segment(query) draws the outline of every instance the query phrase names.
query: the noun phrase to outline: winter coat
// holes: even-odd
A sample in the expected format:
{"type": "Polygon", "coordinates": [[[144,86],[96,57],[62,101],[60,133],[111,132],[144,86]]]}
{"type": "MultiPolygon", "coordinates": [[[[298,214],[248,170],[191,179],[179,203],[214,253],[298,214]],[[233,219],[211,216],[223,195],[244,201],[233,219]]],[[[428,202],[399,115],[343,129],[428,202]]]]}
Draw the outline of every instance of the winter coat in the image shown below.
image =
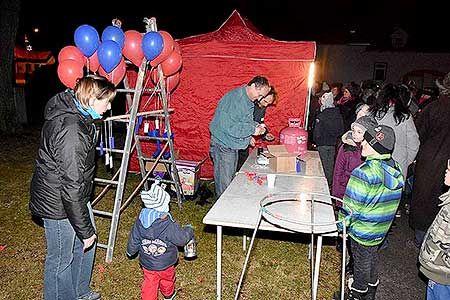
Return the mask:
{"type": "Polygon", "coordinates": [[[450,191],[440,196],[442,203],[438,206],[442,207],[427,232],[422,243],[419,255],[420,271],[428,278],[440,284],[450,286],[450,260],[449,262],[450,252],[450,191]]]}
{"type": "Polygon", "coordinates": [[[415,174],[414,179],[409,220],[412,228],[424,231],[426,231],[439,211],[439,196],[446,190],[442,181],[447,167],[447,161],[450,157],[450,124],[449,120],[450,112],[450,100],[448,96],[441,96],[439,99],[426,106],[417,116],[416,123],[420,138],[420,148],[416,158],[415,174]]]}
{"type": "Polygon", "coordinates": [[[96,130],[92,118],[83,116],[75,106],[74,97],[66,90],[50,99],[45,108],[45,121],[42,129],[40,145],[38,151],[35,168],[31,183],[31,198],[29,206],[32,214],[42,218],[54,219],[58,220],[68,218],[77,235],[81,239],[87,239],[95,233],[94,227],[91,222],[87,205],[92,193],[95,162],[95,138],[96,130]]]}
{"type": "Polygon", "coordinates": [[[314,143],[318,146],[335,146],[339,137],[344,133],[344,126],[343,119],[339,110],[339,108],[335,107],[325,109],[317,115],[313,132],[314,143]]]}
{"type": "Polygon", "coordinates": [[[392,154],[393,159],[397,161],[400,166],[404,176],[406,179],[408,167],[414,160],[419,149],[420,142],[418,133],[412,116],[407,119],[403,120],[400,124],[397,124],[394,117],[394,108],[395,107],[391,106],[385,115],[381,118],[376,118],[377,122],[381,125],[385,125],[393,128],[395,134],[396,140],[394,147],[394,150],[392,154]]]}
{"type": "Polygon", "coordinates": [[[162,271],[175,264],[178,260],[178,248],[187,244],[194,236],[193,229],[189,227],[183,228],[171,218],[170,214],[164,214],[161,218],[154,218],[155,209],[144,208],[135,222],[129,237],[127,249],[127,256],[133,256],[139,252],[139,261],[142,267],[148,270],[155,271],[162,271]]]}
{"type": "Polygon", "coordinates": [[[385,237],[391,225],[396,213],[401,197],[404,180],[398,164],[392,159],[390,154],[377,155],[369,155],[362,165],[353,170],[345,192],[343,206],[340,211],[339,216],[339,220],[348,218],[347,224],[349,236],[358,243],[365,246],[372,246],[379,245],[385,237]]]}
{"type": "Polygon", "coordinates": [[[344,197],[345,190],[349,179],[351,174],[354,169],[363,163],[361,155],[361,145],[354,142],[351,136],[351,130],[342,136],[342,142],[343,142],[339,148],[336,158],[334,169],[332,191],[332,195],[341,199],[344,197]]]}

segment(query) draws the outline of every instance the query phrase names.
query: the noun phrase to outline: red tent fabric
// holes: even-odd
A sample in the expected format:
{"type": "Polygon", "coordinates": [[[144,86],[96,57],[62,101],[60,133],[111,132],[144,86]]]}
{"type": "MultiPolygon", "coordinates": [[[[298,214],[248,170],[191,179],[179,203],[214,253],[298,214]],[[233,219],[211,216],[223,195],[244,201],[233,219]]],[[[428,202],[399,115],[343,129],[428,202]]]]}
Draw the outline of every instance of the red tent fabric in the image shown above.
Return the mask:
{"type": "MultiPolygon", "coordinates": [[[[305,114],[308,88],[307,83],[310,64],[314,61],[316,53],[316,42],[295,42],[277,41],[261,34],[249,21],[244,18],[235,10],[219,29],[213,32],[185,38],[177,41],[181,48],[183,62],[179,85],[170,96],[170,105],[175,111],[171,116],[171,124],[174,135],[175,148],[179,150],[181,159],[200,161],[204,158],[209,156],[209,145],[210,139],[209,124],[214,114],[218,102],[222,96],[230,90],[246,83],[257,75],[265,76],[276,89],[279,95],[279,100],[277,106],[269,107],[266,113],[265,122],[272,133],[279,137],[279,133],[287,124],[289,117],[298,117],[304,119],[305,114]]],[[[213,172],[212,163],[209,157],[202,167],[201,177],[206,178],[213,178],[213,172]]],[[[137,169],[137,163],[132,161],[129,167],[137,169]]],[[[274,143],[279,143],[278,139],[274,143]]]]}

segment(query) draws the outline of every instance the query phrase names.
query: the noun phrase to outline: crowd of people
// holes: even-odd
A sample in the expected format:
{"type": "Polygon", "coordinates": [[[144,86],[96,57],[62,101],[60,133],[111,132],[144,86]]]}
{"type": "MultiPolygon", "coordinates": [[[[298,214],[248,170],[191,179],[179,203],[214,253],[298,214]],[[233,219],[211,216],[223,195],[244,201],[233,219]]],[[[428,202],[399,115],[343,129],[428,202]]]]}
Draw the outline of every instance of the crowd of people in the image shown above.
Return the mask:
{"type": "MultiPolygon", "coordinates": [[[[399,84],[387,83],[380,86],[375,82],[368,81],[357,84],[353,82],[345,86],[341,82],[316,84],[311,97],[308,126],[310,149],[318,151],[331,194],[341,199],[336,204],[336,213],[341,220],[345,220],[348,227],[350,259],[346,269],[352,280],[346,300],[374,300],[378,283],[378,252],[388,246],[388,236],[396,217],[402,217],[402,207],[408,207],[410,225],[415,232],[410,244],[420,248],[427,231],[439,211],[439,197],[445,190],[442,180],[450,154],[449,122],[445,120],[449,116],[450,73],[442,80],[435,81],[439,92],[434,89],[418,89],[414,84],[399,84]]],[[[238,166],[239,153],[254,145],[255,137],[265,134],[266,130],[259,113],[260,104],[273,93],[274,88],[265,77],[257,76],[249,82],[225,94],[219,102],[210,126],[211,138],[210,152],[213,162],[217,199],[232,181],[238,166]]],[[[450,288],[448,276],[431,276],[427,299],[447,299],[450,288]]],[[[449,253],[444,246],[440,247],[438,241],[427,238],[428,242],[445,252],[440,258],[449,253]]],[[[275,103],[275,96],[264,102],[264,108],[275,103]]],[[[342,249],[338,240],[337,249],[342,249]]]]}
{"type": "MultiPolygon", "coordinates": [[[[378,251],[387,245],[387,236],[399,211],[400,203],[410,205],[409,222],[415,233],[411,244],[421,248],[419,258],[422,273],[429,278],[427,300],[450,299],[450,276],[449,193],[444,193],[450,184],[450,121],[450,73],[436,83],[439,93],[430,94],[410,84],[350,84],[346,86],[338,82],[329,85],[321,84],[313,91],[308,128],[310,134],[311,148],[318,151],[331,194],[343,201],[336,204],[336,214],[348,227],[350,261],[348,271],[353,280],[346,296],[347,300],[374,300],[378,283],[378,251]]],[[[102,76],[89,75],[78,80],[74,89],[68,89],[50,98],[45,110],[45,119],[31,187],[30,209],[33,216],[43,219],[47,249],[44,271],[44,299],[98,299],[102,296],[90,287],[97,237],[90,199],[95,166],[96,121],[111,107],[111,102],[116,95],[116,88],[102,76]]],[[[269,142],[275,139],[263,122],[266,108],[277,103],[278,95],[274,87],[265,76],[256,76],[248,82],[226,93],[220,100],[210,125],[210,154],[213,161],[216,198],[220,197],[232,180],[237,170],[248,154],[248,146],[255,146],[255,138],[259,136],[269,142]]],[[[167,299],[175,299],[175,266],[178,259],[177,248],[185,245],[194,238],[192,227],[178,225],[169,212],[170,195],[157,184],[153,184],[150,190],[141,193],[144,206],[130,232],[127,253],[131,259],[137,255],[143,271],[142,299],[157,299],[158,291],[167,299]]]]}
{"type": "MultiPolygon", "coordinates": [[[[318,150],[332,195],[344,200],[343,205],[336,203],[340,219],[348,217],[350,259],[346,269],[353,281],[346,299],[374,299],[378,280],[377,269],[378,251],[388,247],[388,236],[396,217],[401,217],[403,206],[408,213],[409,223],[415,234],[408,241],[409,246],[425,249],[434,249],[433,255],[441,254],[437,260],[427,256],[428,268],[436,272],[428,271],[430,281],[427,292],[427,299],[449,299],[450,286],[448,265],[443,258],[450,253],[439,239],[427,239],[427,246],[423,237],[433,235],[427,232],[439,212],[440,195],[448,189],[442,180],[450,162],[450,124],[447,120],[450,112],[450,72],[443,79],[436,80],[436,88],[420,89],[411,83],[403,84],[386,83],[380,86],[374,82],[352,83],[346,86],[338,82],[331,84],[316,84],[312,99],[308,128],[312,143],[310,148],[318,150]]],[[[342,245],[338,240],[337,249],[342,252],[342,245]]]]}

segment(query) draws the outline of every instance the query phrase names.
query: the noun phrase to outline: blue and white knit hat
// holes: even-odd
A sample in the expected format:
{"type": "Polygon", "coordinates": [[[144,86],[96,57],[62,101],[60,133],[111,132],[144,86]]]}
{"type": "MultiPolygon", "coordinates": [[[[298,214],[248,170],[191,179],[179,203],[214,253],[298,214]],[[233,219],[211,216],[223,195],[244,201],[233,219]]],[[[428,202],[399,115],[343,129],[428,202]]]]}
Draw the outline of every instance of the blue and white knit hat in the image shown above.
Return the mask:
{"type": "Polygon", "coordinates": [[[169,210],[170,195],[160,186],[156,183],[153,183],[151,187],[148,191],[141,191],[141,198],[146,208],[151,208],[160,212],[168,212],[169,210]]]}

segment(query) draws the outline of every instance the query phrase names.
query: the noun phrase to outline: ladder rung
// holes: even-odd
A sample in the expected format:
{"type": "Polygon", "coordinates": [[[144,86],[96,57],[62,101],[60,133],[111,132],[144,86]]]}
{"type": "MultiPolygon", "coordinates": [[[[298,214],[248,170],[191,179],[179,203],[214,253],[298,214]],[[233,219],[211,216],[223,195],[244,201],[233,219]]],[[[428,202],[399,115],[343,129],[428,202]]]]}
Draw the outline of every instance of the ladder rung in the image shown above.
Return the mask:
{"type": "Polygon", "coordinates": [[[140,139],[149,140],[160,140],[164,141],[169,140],[169,138],[161,137],[155,137],[147,136],[137,135],[136,137],[140,139]]]}
{"type": "MultiPolygon", "coordinates": [[[[144,157],[143,155],[142,159],[145,161],[156,161],[156,158],[150,157],[144,157]]],[[[161,159],[157,162],[160,163],[173,163],[169,160],[165,159],[161,159]]]]}
{"type": "Polygon", "coordinates": [[[174,184],[176,182],[172,180],[162,179],[158,179],[151,177],[149,177],[148,180],[151,181],[157,181],[165,183],[170,183],[174,184]]]}
{"type": "Polygon", "coordinates": [[[120,182],[113,180],[106,179],[100,178],[94,178],[94,182],[97,182],[109,184],[116,184],[116,185],[120,182]]]}
{"type": "Polygon", "coordinates": [[[105,211],[100,210],[96,210],[94,209],[92,210],[94,214],[96,214],[106,216],[112,217],[113,215],[113,213],[105,211]]]}
{"type": "MultiPolygon", "coordinates": [[[[103,148],[104,152],[105,151],[116,153],[124,153],[124,150],[120,149],[113,149],[107,148],[103,148]]],[[[96,147],[96,150],[100,150],[100,147],[96,147]]]]}
{"type": "Polygon", "coordinates": [[[107,245],[102,243],[97,243],[97,247],[98,247],[102,248],[107,249],[107,245]]]}

